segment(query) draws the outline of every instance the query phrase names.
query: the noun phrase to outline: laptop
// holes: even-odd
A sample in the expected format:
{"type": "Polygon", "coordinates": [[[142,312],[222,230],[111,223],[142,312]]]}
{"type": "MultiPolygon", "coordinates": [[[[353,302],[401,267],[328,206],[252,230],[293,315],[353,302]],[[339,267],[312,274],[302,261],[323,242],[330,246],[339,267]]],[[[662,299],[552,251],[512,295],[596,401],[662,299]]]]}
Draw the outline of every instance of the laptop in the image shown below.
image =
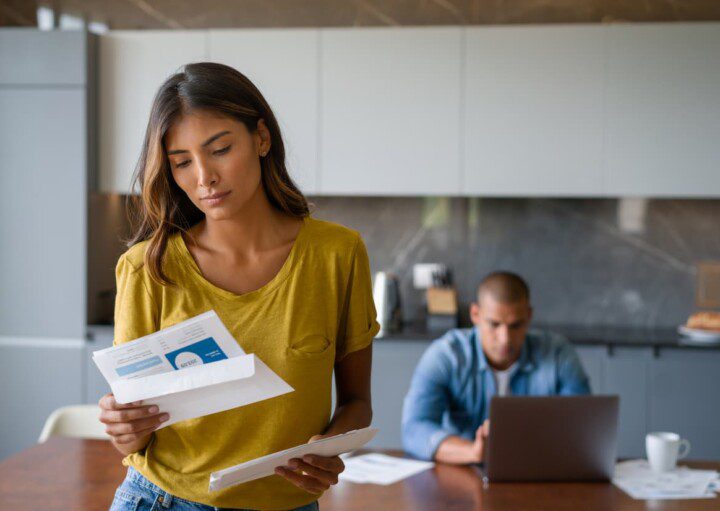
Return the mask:
{"type": "Polygon", "coordinates": [[[555,396],[551,397],[493,397],[490,406],[490,431],[486,446],[484,469],[485,476],[490,482],[509,481],[609,481],[613,474],[616,455],[619,396],[555,396]]]}

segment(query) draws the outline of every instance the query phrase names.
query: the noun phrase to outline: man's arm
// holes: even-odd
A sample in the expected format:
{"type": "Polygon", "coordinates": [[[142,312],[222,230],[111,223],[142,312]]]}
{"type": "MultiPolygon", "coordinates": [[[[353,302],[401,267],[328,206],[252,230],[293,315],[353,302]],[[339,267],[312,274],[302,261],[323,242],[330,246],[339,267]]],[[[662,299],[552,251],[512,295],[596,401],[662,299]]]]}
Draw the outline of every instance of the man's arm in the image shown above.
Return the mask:
{"type": "Polygon", "coordinates": [[[473,463],[479,455],[476,442],[453,435],[442,427],[443,413],[449,409],[450,399],[450,381],[452,370],[452,364],[447,346],[443,341],[435,341],[424,354],[415,370],[409,390],[404,402],[402,425],[403,444],[405,451],[417,458],[449,463],[473,463]]]}
{"type": "Polygon", "coordinates": [[[591,390],[588,377],[576,352],[570,342],[564,341],[558,353],[557,358],[558,370],[557,395],[583,395],[590,394],[591,390]]]}
{"type": "Polygon", "coordinates": [[[485,420],[482,426],[477,430],[473,441],[453,435],[449,436],[442,441],[437,450],[435,456],[435,461],[451,464],[464,464],[479,463],[483,461],[485,443],[489,433],[489,420],[485,420]]]}

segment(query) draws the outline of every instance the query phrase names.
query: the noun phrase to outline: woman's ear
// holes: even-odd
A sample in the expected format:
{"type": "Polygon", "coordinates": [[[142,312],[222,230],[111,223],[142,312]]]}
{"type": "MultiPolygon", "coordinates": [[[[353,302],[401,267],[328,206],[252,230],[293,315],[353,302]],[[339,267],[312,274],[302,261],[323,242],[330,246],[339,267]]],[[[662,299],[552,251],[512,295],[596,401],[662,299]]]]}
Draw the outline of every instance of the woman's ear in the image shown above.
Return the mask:
{"type": "Polygon", "coordinates": [[[271,138],[270,133],[265,123],[264,119],[260,118],[257,123],[257,132],[260,138],[258,150],[259,156],[263,157],[267,155],[270,150],[271,144],[271,138]]]}

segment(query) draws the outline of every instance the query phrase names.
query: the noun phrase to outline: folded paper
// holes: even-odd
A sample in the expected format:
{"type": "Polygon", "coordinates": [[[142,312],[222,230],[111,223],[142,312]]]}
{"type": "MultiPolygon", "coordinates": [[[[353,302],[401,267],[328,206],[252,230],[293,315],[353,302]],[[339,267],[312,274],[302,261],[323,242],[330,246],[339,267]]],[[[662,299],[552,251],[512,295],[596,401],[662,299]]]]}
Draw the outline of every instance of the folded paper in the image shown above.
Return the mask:
{"type": "Polygon", "coordinates": [[[121,345],[94,352],[93,359],[110,386],[117,402],[124,404],[142,400],[144,404],[156,404],[161,411],[169,414],[169,420],[159,427],[165,427],[181,421],[231,409],[292,392],[293,388],[286,383],[255,355],[245,353],[213,310],[149,335],[121,345]]]}
{"type": "Polygon", "coordinates": [[[309,454],[329,457],[352,451],[363,446],[375,436],[378,430],[374,428],[363,428],[298,446],[271,454],[212,473],[210,477],[209,490],[214,491],[272,475],[277,466],[286,466],[290,459],[302,457],[309,454]]]}

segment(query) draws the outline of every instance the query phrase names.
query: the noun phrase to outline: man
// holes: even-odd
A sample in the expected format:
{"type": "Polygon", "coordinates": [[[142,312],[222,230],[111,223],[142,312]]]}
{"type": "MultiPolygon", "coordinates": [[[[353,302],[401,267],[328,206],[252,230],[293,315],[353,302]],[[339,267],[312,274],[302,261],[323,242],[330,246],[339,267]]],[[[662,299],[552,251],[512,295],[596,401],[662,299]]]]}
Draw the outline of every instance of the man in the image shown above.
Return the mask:
{"type": "Polygon", "coordinates": [[[561,337],[547,333],[528,331],[532,313],[528,286],[520,276],[506,272],[495,272],[487,276],[479,285],[476,303],[471,304],[470,313],[474,329],[453,329],[431,344],[417,366],[403,407],[402,430],[403,444],[406,451],[417,458],[456,464],[478,463],[482,461],[485,441],[489,431],[488,421],[490,398],[495,395],[573,395],[590,393],[588,379],[572,346],[561,337]]]}

